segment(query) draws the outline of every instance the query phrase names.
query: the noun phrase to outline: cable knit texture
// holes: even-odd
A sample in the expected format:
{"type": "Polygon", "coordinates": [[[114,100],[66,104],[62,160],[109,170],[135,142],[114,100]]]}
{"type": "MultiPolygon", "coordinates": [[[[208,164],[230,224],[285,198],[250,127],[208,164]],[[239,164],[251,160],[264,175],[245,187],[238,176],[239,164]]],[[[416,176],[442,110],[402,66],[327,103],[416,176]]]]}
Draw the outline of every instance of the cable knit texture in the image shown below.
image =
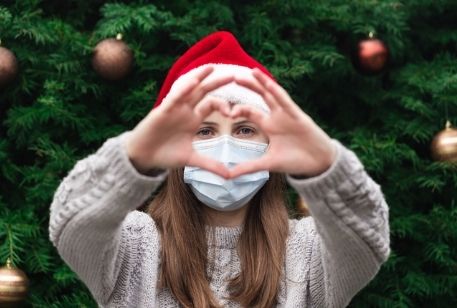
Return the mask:
{"type": "MultiPolygon", "coordinates": [[[[107,140],[97,152],[79,161],[59,185],[50,208],[49,237],[63,259],[87,286],[100,307],[179,307],[178,303],[169,290],[156,288],[160,267],[160,236],[152,217],[136,209],[160,186],[167,176],[166,172],[154,177],[139,174],[128,158],[124,145],[126,136],[131,132],[125,132],[107,140]]],[[[310,209],[312,216],[298,220],[289,219],[290,232],[287,242],[284,270],[278,297],[278,307],[346,307],[353,296],[373,278],[390,253],[389,240],[388,208],[380,188],[365,171],[357,156],[338,141],[333,139],[337,152],[337,158],[330,168],[318,176],[306,179],[298,179],[287,176],[288,183],[304,198],[310,209]]],[[[215,240],[211,246],[214,266],[211,275],[210,286],[216,296],[224,307],[240,307],[238,303],[228,301],[227,281],[240,272],[240,260],[235,248],[242,227],[206,227],[208,235],[214,230],[215,240]]]]}

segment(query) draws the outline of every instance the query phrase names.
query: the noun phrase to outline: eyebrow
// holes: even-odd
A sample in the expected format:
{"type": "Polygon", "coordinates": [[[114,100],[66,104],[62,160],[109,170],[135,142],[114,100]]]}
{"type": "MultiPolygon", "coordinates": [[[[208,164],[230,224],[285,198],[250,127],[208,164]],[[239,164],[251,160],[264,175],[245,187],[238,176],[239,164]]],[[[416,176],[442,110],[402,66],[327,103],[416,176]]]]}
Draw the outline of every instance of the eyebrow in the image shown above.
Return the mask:
{"type": "Polygon", "coordinates": [[[241,121],[235,122],[234,125],[251,124],[253,123],[247,120],[243,120],[241,121]]]}
{"type": "Polygon", "coordinates": [[[208,121],[204,121],[200,124],[206,125],[215,126],[219,125],[217,123],[208,121]]]}
{"type": "MultiPolygon", "coordinates": [[[[247,120],[242,120],[234,123],[233,123],[234,125],[251,124],[253,123],[247,120]]],[[[214,126],[218,126],[218,123],[209,121],[204,121],[200,124],[205,125],[214,126]]]]}

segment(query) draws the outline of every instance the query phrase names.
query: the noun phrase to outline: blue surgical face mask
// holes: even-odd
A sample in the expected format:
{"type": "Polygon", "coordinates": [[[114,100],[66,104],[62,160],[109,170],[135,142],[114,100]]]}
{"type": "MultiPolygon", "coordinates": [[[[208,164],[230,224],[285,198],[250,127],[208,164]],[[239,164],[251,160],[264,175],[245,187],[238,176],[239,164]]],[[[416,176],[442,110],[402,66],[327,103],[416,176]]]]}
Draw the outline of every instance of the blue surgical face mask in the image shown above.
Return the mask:
{"type": "MultiPolygon", "coordinates": [[[[240,176],[234,179],[227,180],[209,171],[196,167],[190,167],[186,166],[184,170],[184,182],[189,184],[194,194],[201,202],[210,207],[222,211],[230,211],[238,209],[242,207],[252,199],[269,178],[269,171],[261,171],[240,176]]],[[[258,142],[241,140],[224,134],[223,136],[207,140],[193,142],[194,149],[201,154],[223,163],[227,168],[231,168],[242,162],[253,160],[258,158],[264,154],[268,146],[268,144],[258,142]]]]}

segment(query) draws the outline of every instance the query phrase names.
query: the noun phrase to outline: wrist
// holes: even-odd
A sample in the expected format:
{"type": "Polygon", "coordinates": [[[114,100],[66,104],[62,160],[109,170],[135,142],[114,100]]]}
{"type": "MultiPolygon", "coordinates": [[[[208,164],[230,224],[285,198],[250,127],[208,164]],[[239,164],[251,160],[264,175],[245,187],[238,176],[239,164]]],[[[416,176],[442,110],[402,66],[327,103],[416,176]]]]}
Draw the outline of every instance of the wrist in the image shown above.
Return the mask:
{"type": "Polygon", "coordinates": [[[316,168],[314,172],[307,174],[289,174],[292,178],[299,179],[305,179],[309,178],[316,177],[328,171],[335,162],[337,158],[337,150],[336,145],[335,143],[331,141],[329,149],[329,153],[325,155],[322,155],[321,163],[316,168]]]}
{"type": "Polygon", "coordinates": [[[157,176],[165,172],[167,170],[160,168],[148,167],[139,162],[132,157],[128,156],[129,160],[134,168],[140,173],[147,176],[157,176]]]}
{"type": "Polygon", "coordinates": [[[150,167],[147,162],[141,159],[140,151],[136,150],[135,146],[132,143],[132,137],[130,134],[126,139],[124,145],[128,158],[133,167],[140,173],[144,175],[151,176],[156,176],[161,174],[165,172],[165,169],[160,168],[150,167]]]}

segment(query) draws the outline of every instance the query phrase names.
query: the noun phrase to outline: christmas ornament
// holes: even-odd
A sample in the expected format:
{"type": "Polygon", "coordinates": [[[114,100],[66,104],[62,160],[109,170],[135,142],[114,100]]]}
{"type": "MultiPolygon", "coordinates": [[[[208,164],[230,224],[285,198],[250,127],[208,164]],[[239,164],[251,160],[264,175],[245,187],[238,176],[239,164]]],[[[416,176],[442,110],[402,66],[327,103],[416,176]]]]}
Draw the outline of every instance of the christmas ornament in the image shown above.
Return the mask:
{"type": "MultiPolygon", "coordinates": [[[[15,79],[18,71],[18,65],[17,60],[13,52],[6,48],[0,46],[0,88],[5,86],[15,79]]],[[[0,44],[1,46],[1,39],[0,44]]]]}
{"type": "Polygon", "coordinates": [[[305,201],[301,196],[298,196],[296,203],[296,212],[301,216],[310,216],[310,214],[308,206],[305,201]]]}
{"type": "Polygon", "coordinates": [[[368,38],[363,40],[358,43],[354,52],[353,53],[352,58],[354,66],[359,72],[365,75],[374,75],[379,73],[383,71],[386,66],[389,59],[389,51],[387,47],[383,41],[374,37],[374,33],[370,32],[368,38]]]}
{"type": "Polygon", "coordinates": [[[25,299],[28,291],[29,281],[27,277],[23,271],[19,269],[12,266],[10,259],[8,257],[6,267],[0,267],[0,307],[17,307],[18,304],[25,299]]]}
{"type": "Polygon", "coordinates": [[[124,41],[122,41],[122,35],[118,34],[115,39],[112,38],[103,40],[97,44],[94,50],[92,60],[92,66],[97,73],[104,78],[110,80],[118,80],[126,76],[130,71],[133,65],[133,53],[124,41]]]}
{"type": "Polygon", "coordinates": [[[457,129],[452,127],[450,121],[447,121],[446,124],[445,129],[437,133],[433,139],[431,145],[431,154],[434,160],[441,161],[445,161],[455,163],[457,163],[457,129]]]}

